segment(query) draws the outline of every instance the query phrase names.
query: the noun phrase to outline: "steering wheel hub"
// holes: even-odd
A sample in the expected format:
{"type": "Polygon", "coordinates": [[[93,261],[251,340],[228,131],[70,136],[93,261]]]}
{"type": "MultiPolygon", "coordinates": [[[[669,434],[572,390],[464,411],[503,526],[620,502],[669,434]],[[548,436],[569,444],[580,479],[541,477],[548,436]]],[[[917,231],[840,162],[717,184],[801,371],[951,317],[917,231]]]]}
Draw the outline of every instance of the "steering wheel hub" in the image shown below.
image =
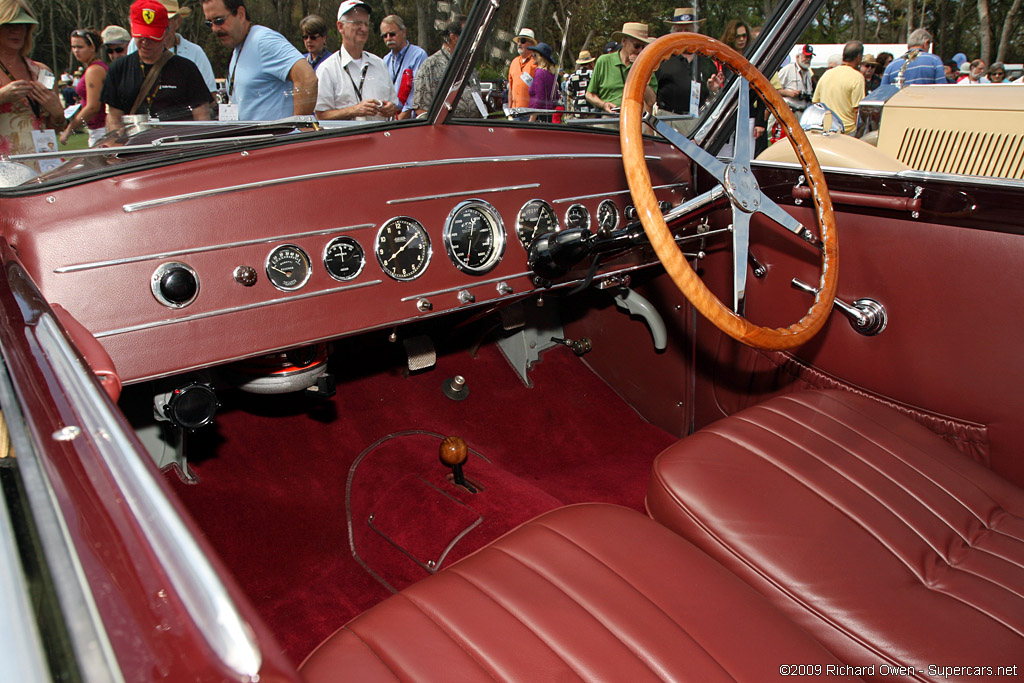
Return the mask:
{"type": "Polygon", "coordinates": [[[752,213],[760,209],[761,203],[761,194],[759,186],[754,175],[747,166],[733,163],[727,165],[724,175],[724,191],[736,208],[746,213],[752,213]]]}

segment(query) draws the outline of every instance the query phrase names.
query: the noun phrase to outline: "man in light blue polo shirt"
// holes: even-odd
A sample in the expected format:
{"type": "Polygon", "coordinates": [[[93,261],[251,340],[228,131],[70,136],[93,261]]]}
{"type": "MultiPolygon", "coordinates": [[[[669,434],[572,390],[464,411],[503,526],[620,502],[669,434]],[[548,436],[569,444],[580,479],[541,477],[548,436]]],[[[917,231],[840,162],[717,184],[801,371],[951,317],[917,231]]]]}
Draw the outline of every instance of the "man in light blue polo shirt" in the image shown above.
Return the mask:
{"type": "Polygon", "coordinates": [[[908,54],[892,61],[886,67],[881,80],[881,85],[887,85],[895,83],[897,77],[907,62],[907,57],[915,50],[919,51],[917,56],[909,62],[905,69],[903,76],[904,85],[929,84],[942,84],[946,83],[943,60],[930,52],[932,40],[931,34],[925,29],[920,28],[912,31],[908,37],[908,54]]]}
{"type": "Polygon", "coordinates": [[[295,115],[312,115],[317,95],[317,78],[312,68],[295,47],[277,32],[251,22],[244,0],[203,0],[203,9],[208,25],[223,45],[234,48],[229,67],[226,88],[230,104],[220,106],[220,120],[238,119],[248,121],[275,120],[295,115]]]}

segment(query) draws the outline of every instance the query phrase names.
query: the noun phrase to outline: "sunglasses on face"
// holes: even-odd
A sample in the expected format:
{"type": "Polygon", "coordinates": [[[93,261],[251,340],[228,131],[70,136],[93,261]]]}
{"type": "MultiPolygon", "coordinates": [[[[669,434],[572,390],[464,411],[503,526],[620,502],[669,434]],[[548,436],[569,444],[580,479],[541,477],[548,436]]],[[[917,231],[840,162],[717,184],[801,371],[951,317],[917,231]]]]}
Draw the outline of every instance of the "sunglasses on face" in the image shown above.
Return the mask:
{"type": "Polygon", "coordinates": [[[381,39],[385,39],[393,37],[397,37],[398,33],[398,32],[394,31],[391,31],[387,32],[382,32],[381,35],[381,39]]]}
{"type": "Polygon", "coordinates": [[[303,40],[315,40],[320,38],[323,37],[323,34],[317,33],[318,34],[303,35],[303,40]]]}
{"type": "Polygon", "coordinates": [[[228,17],[227,16],[224,16],[204,21],[204,23],[207,27],[212,29],[214,25],[215,26],[221,26],[227,21],[228,17]]]}
{"type": "Polygon", "coordinates": [[[105,46],[108,53],[123,53],[127,50],[125,46],[118,46],[109,45],[105,46]]]}
{"type": "Polygon", "coordinates": [[[737,33],[736,35],[736,39],[746,39],[748,38],[748,34],[744,33],[741,34],[737,33]]]}
{"type": "Polygon", "coordinates": [[[530,43],[529,39],[523,38],[517,38],[516,41],[518,44],[523,45],[530,43]]]}
{"type": "Polygon", "coordinates": [[[994,76],[1003,77],[1005,76],[1005,72],[993,72],[989,75],[994,76]]]}

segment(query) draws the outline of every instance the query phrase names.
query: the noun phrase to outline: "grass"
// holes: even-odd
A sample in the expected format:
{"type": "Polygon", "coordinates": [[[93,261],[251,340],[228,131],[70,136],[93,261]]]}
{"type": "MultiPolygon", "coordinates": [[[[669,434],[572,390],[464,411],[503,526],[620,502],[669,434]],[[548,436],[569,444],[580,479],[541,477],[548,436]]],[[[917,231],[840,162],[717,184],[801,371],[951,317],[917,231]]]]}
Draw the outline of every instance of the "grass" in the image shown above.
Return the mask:
{"type": "Polygon", "coordinates": [[[63,144],[59,143],[59,133],[58,136],[58,150],[63,151],[78,150],[88,148],[88,133],[83,131],[83,132],[72,134],[69,138],[68,144],[63,144]]]}

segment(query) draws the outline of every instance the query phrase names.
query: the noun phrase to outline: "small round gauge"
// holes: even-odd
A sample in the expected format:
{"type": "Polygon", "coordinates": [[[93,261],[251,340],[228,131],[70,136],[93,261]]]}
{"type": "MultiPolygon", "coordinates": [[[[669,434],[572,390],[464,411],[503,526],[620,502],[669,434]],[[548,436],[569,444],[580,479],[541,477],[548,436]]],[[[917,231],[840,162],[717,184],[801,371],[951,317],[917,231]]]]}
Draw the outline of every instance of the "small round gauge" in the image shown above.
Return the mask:
{"type": "Polygon", "coordinates": [[[333,238],[324,249],[323,261],[325,268],[330,276],[336,280],[341,281],[351,280],[359,275],[365,264],[365,257],[364,250],[354,238],[346,236],[333,238]]]}
{"type": "Polygon", "coordinates": [[[265,269],[268,278],[275,287],[283,291],[292,291],[297,290],[304,286],[309,279],[312,270],[310,259],[306,252],[297,246],[288,244],[276,247],[268,256],[265,269]]]}
{"type": "Polygon", "coordinates": [[[673,204],[669,201],[663,200],[658,201],[659,208],[663,214],[669,212],[673,208],[674,208],[673,204]]]}
{"type": "Polygon", "coordinates": [[[638,216],[637,211],[633,205],[628,205],[624,208],[623,213],[624,216],[627,220],[632,221],[637,220],[638,216]]]}
{"type": "Polygon", "coordinates": [[[428,266],[432,253],[429,237],[422,224],[410,217],[400,216],[391,219],[384,223],[378,232],[376,240],[376,256],[382,270],[389,276],[396,280],[403,281],[413,280],[423,274],[428,266]]]}
{"type": "Polygon", "coordinates": [[[567,210],[565,216],[565,226],[568,228],[580,228],[589,229],[590,225],[590,215],[588,210],[584,205],[576,203],[571,205],[567,210]]]}
{"type": "Polygon", "coordinates": [[[520,209],[517,220],[517,233],[522,245],[528,249],[534,240],[541,235],[558,230],[559,226],[558,219],[551,205],[544,200],[536,199],[528,202],[520,209]]]}
{"type": "Polygon", "coordinates": [[[474,274],[484,273],[492,269],[500,262],[505,250],[506,238],[504,226],[500,216],[493,206],[483,201],[474,199],[459,203],[451,212],[447,219],[444,234],[444,240],[447,253],[453,264],[460,270],[474,274]]]}
{"type": "Polygon", "coordinates": [[[618,226],[620,218],[617,206],[612,199],[605,199],[599,204],[597,212],[597,221],[599,228],[602,232],[610,232],[616,229],[618,226]]]}

